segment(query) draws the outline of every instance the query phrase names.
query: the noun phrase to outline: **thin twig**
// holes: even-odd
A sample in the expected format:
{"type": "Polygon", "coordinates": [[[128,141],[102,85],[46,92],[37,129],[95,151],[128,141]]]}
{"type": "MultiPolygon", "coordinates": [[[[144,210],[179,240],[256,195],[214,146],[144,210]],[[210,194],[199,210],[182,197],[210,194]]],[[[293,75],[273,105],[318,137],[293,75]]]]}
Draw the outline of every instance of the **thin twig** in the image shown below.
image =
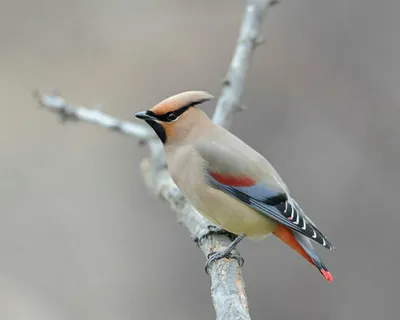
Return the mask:
{"type": "Polygon", "coordinates": [[[213,121],[225,127],[229,127],[231,123],[234,114],[238,111],[244,110],[240,102],[244,89],[245,79],[250,65],[252,54],[255,48],[261,45],[266,40],[261,40],[260,35],[260,30],[266,9],[276,4],[276,1],[250,0],[247,3],[245,15],[241,26],[236,48],[226,76],[223,82],[223,86],[221,95],[217,103],[216,109],[213,116],[213,121]]]}
{"type": "MultiPolygon", "coordinates": [[[[231,243],[231,236],[217,231],[218,227],[202,217],[186,200],[172,179],[166,167],[162,145],[150,128],[134,123],[120,120],[104,113],[97,108],[93,109],[68,104],[59,94],[43,95],[36,92],[35,97],[43,107],[58,114],[63,122],[70,121],[80,121],[94,124],[138,139],[143,144],[147,144],[150,149],[151,159],[142,159],[140,166],[145,183],[154,195],[166,201],[177,214],[178,220],[187,227],[191,236],[197,243],[206,256],[213,251],[221,251],[231,243]]],[[[259,33],[266,9],[278,1],[272,0],[248,0],[245,11],[236,48],[226,77],[223,84],[223,88],[212,121],[224,126],[229,126],[236,111],[247,109],[240,103],[244,87],[245,80],[254,49],[262,43],[259,33]]],[[[237,260],[224,258],[213,264],[210,271],[211,281],[211,293],[216,313],[217,320],[236,319],[250,319],[248,304],[242,272],[237,260]]]]}
{"type": "Polygon", "coordinates": [[[43,95],[36,91],[32,94],[41,106],[59,115],[63,122],[72,121],[81,121],[97,125],[111,130],[117,132],[143,140],[147,140],[155,137],[154,132],[149,128],[143,125],[120,120],[105,113],[96,108],[91,109],[85,107],[68,104],[64,98],[57,94],[43,95]]]}

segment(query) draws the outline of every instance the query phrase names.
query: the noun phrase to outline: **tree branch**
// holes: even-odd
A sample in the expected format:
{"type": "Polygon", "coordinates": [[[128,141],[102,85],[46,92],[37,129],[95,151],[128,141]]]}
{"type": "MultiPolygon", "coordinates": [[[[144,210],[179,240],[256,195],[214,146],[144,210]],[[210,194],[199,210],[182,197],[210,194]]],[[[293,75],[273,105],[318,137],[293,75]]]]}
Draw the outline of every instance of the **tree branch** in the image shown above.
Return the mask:
{"type": "MultiPolygon", "coordinates": [[[[35,91],[35,97],[43,107],[59,115],[62,122],[71,121],[82,121],[100,126],[122,134],[135,137],[143,144],[148,145],[150,149],[151,159],[146,158],[141,161],[140,168],[146,185],[153,194],[168,203],[172,210],[176,212],[178,221],[187,227],[191,236],[197,243],[206,256],[213,251],[222,251],[230,244],[233,235],[223,231],[201,216],[186,200],[172,179],[165,165],[163,148],[161,143],[150,128],[138,124],[120,120],[98,110],[68,104],[59,94],[43,95],[35,91]]],[[[236,47],[213,118],[214,122],[224,126],[229,126],[232,121],[233,114],[243,108],[240,103],[244,87],[245,79],[254,49],[260,44],[259,32],[266,9],[277,2],[273,0],[248,0],[236,47]]],[[[214,263],[211,267],[210,273],[211,279],[211,293],[216,313],[217,320],[234,319],[250,319],[248,304],[242,272],[237,260],[224,258],[214,263]]]]}
{"type": "Polygon", "coordinates": [[[51,111],[56,113],[60,116],[60,120],[64,123],[68,121],[81,121],[97,125],[111,130],[117,132],[143,140],[147,140],[155,136],[152,130],[146,126],[143,125],[120,120],[105,113],[98,109],[89,109],[85,107],[71,105],[67,103],[65,99],[61,97],[57,92],[49,95],[41,95],[37,90],[32,94],[38,101],[42,107],[46,108],[51,111]]]}
{"type": "Polygon", "coordinates": [[[226,76],[223,82],[223,87],[221,95],[217,103],[216,109],[213,116],[213,121],[224,127],[230,127],[234,113],[246,109],[240,102],[244,89],[245,79],[250,65],[252,54],[255,48],[266,42],[259,35],[263,19],[267,8],[277,4],[276,0],[269,1],[257,0],[247,0],[246,11],[241,26],[236,48],[226,76]]]}

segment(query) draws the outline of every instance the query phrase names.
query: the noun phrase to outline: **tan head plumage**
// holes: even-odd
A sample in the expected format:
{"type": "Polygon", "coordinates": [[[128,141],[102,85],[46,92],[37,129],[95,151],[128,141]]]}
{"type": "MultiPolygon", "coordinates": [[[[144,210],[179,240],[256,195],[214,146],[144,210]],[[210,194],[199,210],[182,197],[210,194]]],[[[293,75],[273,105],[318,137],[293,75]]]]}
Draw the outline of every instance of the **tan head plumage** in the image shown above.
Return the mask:
{"type": "Polygon", "coordinates": [[[204,91],[187,91],[172,96],[160,102],[149,110],[136,113],[136,117],[145,120],[154,130],[163,143],[170,142],[184,138],[188,131],[194,123],[197,118],[202,118],[205,114],[196,108],[190,108],[214,98],[212,95],[204,91]]]}
{"type": "Polygon", "coordinates": [[[208,93],[204,91],[187,91],[169,97],[159,103],[150,109],[148,109],[158,116],[165,114],[169,112],[173,112],[185,106],[191,105],[193,106],[204,102],[209,100],[214,97],[208,93]]]}

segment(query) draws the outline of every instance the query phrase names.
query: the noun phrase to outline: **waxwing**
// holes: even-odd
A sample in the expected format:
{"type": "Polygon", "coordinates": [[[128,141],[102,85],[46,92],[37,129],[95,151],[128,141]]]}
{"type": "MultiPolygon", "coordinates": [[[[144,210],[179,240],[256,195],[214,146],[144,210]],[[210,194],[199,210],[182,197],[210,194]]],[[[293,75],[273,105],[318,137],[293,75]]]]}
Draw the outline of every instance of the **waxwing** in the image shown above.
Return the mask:
{"type": "Polygon", "coordinates": [[[328,281],[333,281],[332,276],[313,248],[311,241],[315,242],[330,250],[334,247],[306,215],[297,203],[290,195],[287,187],[271,164],[260,154],[226,129],[213,123],[206,114],[197,106],[211,99],[211,95],[203,91],[188,91],[167,98],[149,110],[136,113],[136,117],[145,120],[154,130],[164,145],[168,168],[174,181],[187,199],[200,214],[222,228],[238,236],[224,252],[214,252],[209,256],[207,267],[215,260],[231,255],[229,254],[243,238],[258,239],[272,233],[314,265],[328,281]]]}

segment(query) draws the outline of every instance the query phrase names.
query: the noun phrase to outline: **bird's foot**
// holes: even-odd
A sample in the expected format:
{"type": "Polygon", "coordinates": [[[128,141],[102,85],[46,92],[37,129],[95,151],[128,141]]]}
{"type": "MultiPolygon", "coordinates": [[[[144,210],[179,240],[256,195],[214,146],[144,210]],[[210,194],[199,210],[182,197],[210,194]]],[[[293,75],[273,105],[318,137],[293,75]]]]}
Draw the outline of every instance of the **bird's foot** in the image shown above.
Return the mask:
{"type": "Polygon", "coordinates": [[[207,261],[205,267],[205,271],[208,275],[209,274],[208,269],[211,267],[212,263],[213,263],[223,258],[233,259],[237,260],[240,267],[244,265],[244,260],[239,254],[233,253],[231,248],[228,248],[223,251],[219,252],[210,252],[207,257],[207,261]]]}
{"type": "Polygon", "coordinates": [[[239,242],[245,237],[245,233],[242,233],[237,236],[229,246],[224,250],[220,252],[212,252],[207,255],[208,260],[205,266],[205,270],[208,275],[208,270],[213,262],[223,258],[232,258],[237,260],[240,267],[243,265],[244,261],[242,257],[238,254],[231,253],[236,247],[239,242]]]}

